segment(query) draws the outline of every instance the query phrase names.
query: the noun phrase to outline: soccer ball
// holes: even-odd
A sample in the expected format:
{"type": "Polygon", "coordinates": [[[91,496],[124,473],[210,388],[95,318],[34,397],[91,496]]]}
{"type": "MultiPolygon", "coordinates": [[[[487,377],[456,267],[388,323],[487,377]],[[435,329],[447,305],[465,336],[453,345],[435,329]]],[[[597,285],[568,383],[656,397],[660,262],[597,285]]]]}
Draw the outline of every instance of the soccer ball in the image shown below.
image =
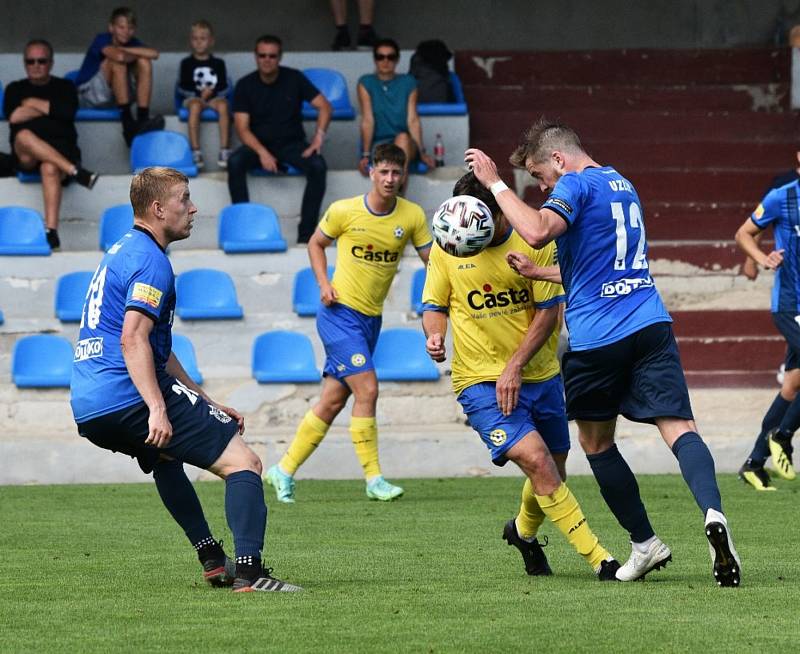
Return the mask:
{"type": "Polygon", "coordinates": [[[433,215],[432,226],[433,234],[437,243],[446,253],[458,257],[467,257],[475,255],[487,247],[494,235],[494,223],[492,213],[486,204],[477,198],[469,195],[459,195],[451,198],[442,203],[433,215]]]}
{"type": "Polygon", "coordinates": [[[207,88],[211,89],[215,88],[218,82],[218,77],[211,67],[198,67],[194,69],[193,80],[198,91],[201,91],[207,88]]]}

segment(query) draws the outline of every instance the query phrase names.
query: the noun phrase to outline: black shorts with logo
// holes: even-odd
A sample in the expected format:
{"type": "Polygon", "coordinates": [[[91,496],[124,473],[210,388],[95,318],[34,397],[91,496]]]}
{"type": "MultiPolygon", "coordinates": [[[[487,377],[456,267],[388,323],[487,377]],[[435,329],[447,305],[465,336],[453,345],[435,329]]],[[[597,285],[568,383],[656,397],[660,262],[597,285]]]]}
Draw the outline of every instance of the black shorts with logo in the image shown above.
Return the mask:
{"type": "Polygon", "coordinates": [[[204,469],[208,468],[219,458],[238,429],[238,423],[229,416],[207,402],[173,377],[165,375],[158,380],[166,404],[167,414],[173,430],[172,438],[165,447],[159,448],[144,443],[149,433],[149,410],[144,402],[77,424],[79,434],[101,448],[126,454],[137,459],[140,466],[145,473],[150,473],[161,454],[204,469]]]}
{"type": "Polygon", "coordinates": [[[570,420],[604,421],[614,419],[620,414],[633,421],[654,424],[655,418],[666,417],[693,419],[689,396],[677,346],[670,323],[663,322],[650,325],[614,343],[590,350],[568,351],[564,354],[562,365],[565,388],[567,415],[570,420]]]}

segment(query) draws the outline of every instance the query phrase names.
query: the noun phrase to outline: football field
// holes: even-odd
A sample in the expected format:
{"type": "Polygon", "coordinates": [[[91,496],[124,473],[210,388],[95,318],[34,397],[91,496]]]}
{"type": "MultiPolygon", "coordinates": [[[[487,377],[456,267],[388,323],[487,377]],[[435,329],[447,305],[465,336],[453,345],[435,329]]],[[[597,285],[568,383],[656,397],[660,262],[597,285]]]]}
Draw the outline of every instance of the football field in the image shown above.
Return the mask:
{"type": "MultiPolygon", "coordinates": [[[[68,486],[0,487],[2,574],[0,584],[0,652],[185,652],[534,652],[648,652],[760,650],[792,651],[800,636],[796,615],[800,602],[797,511],[800,483],[777,482],[778,492],[757,494],[730,475],[719,476],[723,499],[743,565],[743,587],[722,590],[713,583],[700,513],[679,476],[641,476],[642,493],[658,535],[673,548],[673,563],[641,583],[601,583],[547,521],[541,533],[549,536],[548,557],[556,575],[546,578],[526,576],[519,553],[500,539],[503,523],[517,512],[521,480],[505,478],[402,479],[407,496],[391,504],[368,502],[358,481],[299,481],[296,506],[278,505],[268,486],[269,524],[264,559],[278,577],[305,587],[304,593],[235,593],[205,585],[193,551],[161,505],[153,484],[68,486]]],[[[592,477],[574,477],[569,482],[596,533],[622,562],[629,554],[627,538],[604,505],[592,477]]],[[[223,483],[196,483],[214,534],[233,550],[223,511],[223,483]]]]}

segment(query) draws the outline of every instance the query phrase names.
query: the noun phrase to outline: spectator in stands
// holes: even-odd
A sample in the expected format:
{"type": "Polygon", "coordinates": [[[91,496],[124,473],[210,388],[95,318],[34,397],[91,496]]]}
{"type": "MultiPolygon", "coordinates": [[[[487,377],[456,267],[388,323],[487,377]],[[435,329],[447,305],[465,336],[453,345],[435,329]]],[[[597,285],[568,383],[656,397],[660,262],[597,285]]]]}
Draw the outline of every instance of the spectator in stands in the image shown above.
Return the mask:
{"type": "Polygon", "coordinates": [[[222,168],[226,168],[230,152],[229,148],[230,116],[226,94],[228,90],[227,72],[225,62],[211,53],[214,43],[213,28],[207,20],[198,20],[192,24],[190,37],[191,55],[181,60],[178,87],[178,92],[184,99],[183,104],[189,111],[188,128],[194,163],[199,168],[203,168],[204,162],[199,142],[200,115],[205,108],[210,108],[216,111],[219,117],[220,147],[217,163],[222,168]]]}
{"type": "Polygon", "coordinates": [[[79,92],[79,100],[82,107],[96,108],[118,106],[125,140],[129,146],[135,134],[164,128],[164,119],[161,115],[149,116],[152,88],[152,61],[159,57],[158,50],[146,46],[134,36],[137,25],[136,16],[133,10],[127,7],[118,7],[112,11],[107,32],[98,34],[90,45],[75,81],[79,92]],[[135,119],[132,111],[132,95],[135,91],[137,110],[135,119]]]}
{"type": "Polygon", "coordinates": [[[361,128],[362,151],[358,168],[363,175],[367,176],[373,147],[383,143],[394,143],[402,149],[406,156],[405,173],[401,193],[406,189],[408,178],[408,164],[418,157],[430,168],[435,167],[435,160],[425,152],[420,121],[417,111],[417,85],[414,78],[407,74],[395,74],[399,56],[399,46],[393,39],[379,39],[374,46],[375,73],[364,75],[359,79],[357,87],[361,116],[361,128]]]}
{"type": "Polygon", "coordinates": [[[301,210],[301,218],[298,230],[298,243],[307,243],[316,228],[321,204],[325,192],[327,167],[321,151],[331,116],[331,105],[319,91],[300,71],[279,65],[282,54],[282,42],[277,36],[265,35],[257,39],[255,47],[257,70],[240,79],[235,86],[233,104],[234,126],[243,145],[231,154],[228,163],[228,182],[232,203],[248,202],[247,171],[259,166],[271,173],[276,173],[288,164],[303,171],[307,179],[301,210]],[[318,110],[316,130],[310,144],[306,140],[302,122],[302,104],[305,99],[318,110]]]}
{"type": "MultiPolygon", "coordinates": [[[[336,29],[335,37],[331,47],[335,52],[351,48],[351,39],[347,24],[347,0],[331,0],[330,3],[336,29]]],[[[374,14],[374,0],[358,0],[359,26],[357,41],[357,47],[372,48],[377,40],[377,36],[372,25],[374,14]]]]}
{"type": "Polygon", "coordinates": [[[77,93],[73,84],[67,80],[52,76],[53,50],[49,42],[36,38],[27,44],[24,51],[24,62],[27,78],[10,83],[6,90],[3,105],[4,114],[8,117],[11,146],[17,170],[28,171],[39,169],[42,181],[47,240],[51,248],[56,249],[61,246],[57,230],[63,185],[73,180],[90,189],[95,185],[98,175],[81,167],[81,154],[77,144],[77,134],[74,124],[74,118],[78,105],[77,93]]]}

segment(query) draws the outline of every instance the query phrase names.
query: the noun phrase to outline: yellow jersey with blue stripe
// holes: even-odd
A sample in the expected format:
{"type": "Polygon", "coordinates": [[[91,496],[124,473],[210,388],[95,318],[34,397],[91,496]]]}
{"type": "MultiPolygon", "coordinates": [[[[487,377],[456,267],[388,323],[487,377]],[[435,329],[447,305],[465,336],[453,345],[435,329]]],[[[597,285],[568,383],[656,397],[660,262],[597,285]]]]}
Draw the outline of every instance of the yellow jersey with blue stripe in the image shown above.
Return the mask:
{"type": "Polygon", "coordinates": [[[337,293],[339,302],[368,316],[381,316],[384,301],[397,270],[404,249],[409,239],[418,250],[431,246],[432,239],[423,209],[418,205],[403,198],[398,198],[393,210],[384,214],[373,213],[367,206],[366,194],[333,202],[320,221],[319,228],[326,237],[337,240],[337,256],[332,284],[337,293]]]}
{"type": "MultiPolygon", "coordinates": [[[[552,242],[540,250],[532,249],[515,231],[510,231],[506,240],[471,257],[457,259],[434,244],[430,255],[423,295],[423,310],[446,311],[451,321],[454,345],[452,361],[452,384],[456,394],[477,383],[497,380],[525,336],[537,309],[548,308],[565,301],[564,289],[558,284],[527,279],[514,272],[505,260],[510,251],[521,251],[541,267],[556,263],[556,248],[552,242]]],[[[550,337],[522,370],[522,382],[543,382],[558,374],[560,369],[557,357],[559,329],[555,329],[550,337]]]]}

